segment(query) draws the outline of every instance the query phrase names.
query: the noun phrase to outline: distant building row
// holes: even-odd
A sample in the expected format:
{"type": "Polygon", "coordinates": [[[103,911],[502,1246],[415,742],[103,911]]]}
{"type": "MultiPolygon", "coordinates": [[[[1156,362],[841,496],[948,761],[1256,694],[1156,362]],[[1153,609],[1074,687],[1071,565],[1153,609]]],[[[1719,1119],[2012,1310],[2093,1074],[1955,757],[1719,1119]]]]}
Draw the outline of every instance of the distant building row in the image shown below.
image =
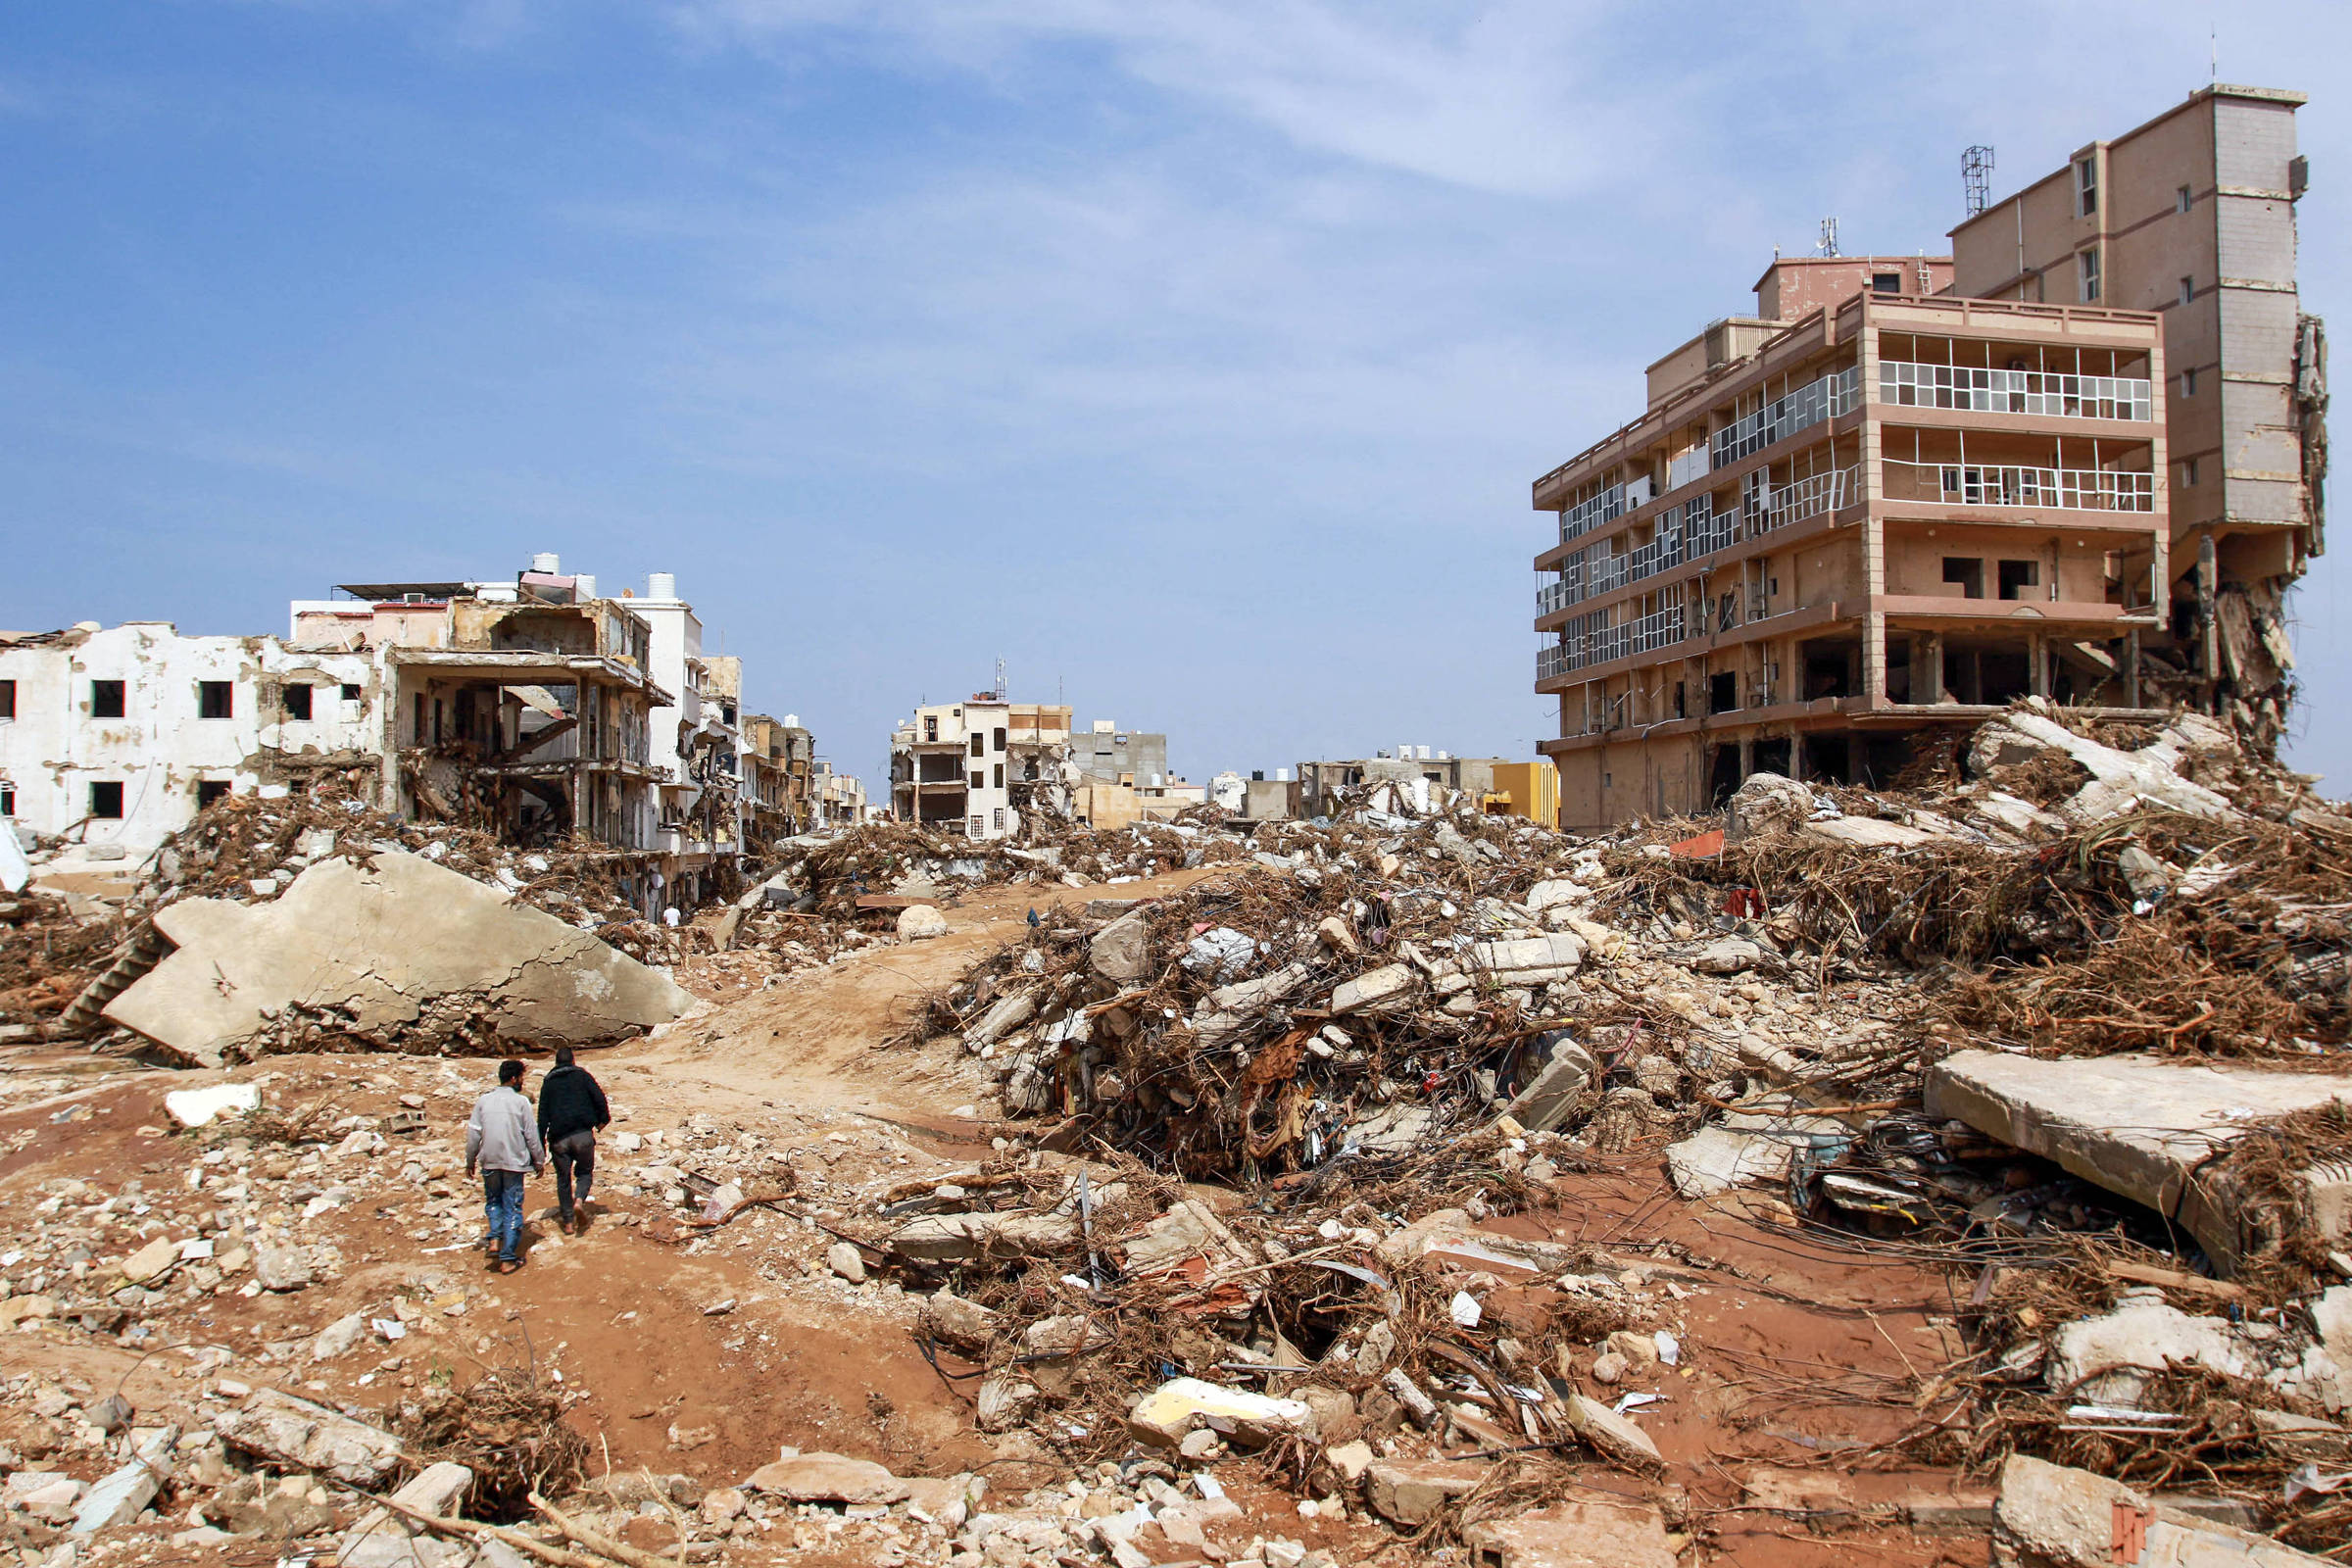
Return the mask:
{"type": "Polygon", "coordinates": [[[701,623],[667,573],[653,574],[646,596],[601,597],[594,576],[562,573],[556,556],[542,556],[512,581],[344,584],[340,598],[293,603],[288,636],[181,636],[166,621],[98,625],[0,639],[0,811],[26,837],[69,840],[102,855],[145,855],[224,793],[282,790],[329,768],[369,779],[377,805],[407,816],[468,823],[522,843],[588,842],[608,856],[646,907],[698,902],[738,858],[802,830],[861,819],[865,807],[858,780],[831,774],[798,720],[740,712],[741,660],[704,654],[701,623]]]}

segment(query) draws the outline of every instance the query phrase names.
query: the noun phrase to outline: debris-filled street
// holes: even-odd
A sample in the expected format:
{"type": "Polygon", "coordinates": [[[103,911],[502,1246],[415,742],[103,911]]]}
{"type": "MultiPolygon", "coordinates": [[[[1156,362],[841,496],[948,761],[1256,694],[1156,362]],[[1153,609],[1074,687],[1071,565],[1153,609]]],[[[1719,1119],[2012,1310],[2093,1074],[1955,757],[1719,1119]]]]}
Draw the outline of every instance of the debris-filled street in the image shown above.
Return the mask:
{"type": "Polygon", "coordinates": [[[1991,1548],[2104,1563],[2111,1507],[2186,1552],[2321,1550],[2344,1539],[2352,1352],[2342,959],[2352,820],[2193,717],[2146,734],[2066,723],[2025,704],[1911,790],[1814,789],[1759,774],[1716,820],[1656,822],[1587,840],[1383,783],[1315,821],[1189,820],[1102,834],[1058,830],[968,857],[892,824],[797,841],[771,874],[674,931],[601,904],[590,868],[376,819],[332,791],[208,812],[121,902],[82,908],[32,890],[7,905],[13,1039],[0,1119],[7,1533],[21,1560],[637,1563],[1426,1562],[1981,1562],[1991,1548]],[[322,875],[391,889],[428,872],[480,891],[485,921],[545,920],[554,973],[644,976],[660,1008],[560,1016],[525,1055],[572,1043],[612,1102],[594,1192],[567,1232],[535,1182],[520,1272],[485,1272],[479,1190],[464,1174],[466,1114],[552,990],[489,995],[384,919],[284,920],[322,875]],[[252,1001],[247,977],[328,960],[368,982],[333,1008],[252,1001]],[[225,1028],[202,996],[140,1000],[219,939],[222,991],[267,1027],[225,1028]],[[430,1020],[507,1009],[499,1045],[430,1020]]]}

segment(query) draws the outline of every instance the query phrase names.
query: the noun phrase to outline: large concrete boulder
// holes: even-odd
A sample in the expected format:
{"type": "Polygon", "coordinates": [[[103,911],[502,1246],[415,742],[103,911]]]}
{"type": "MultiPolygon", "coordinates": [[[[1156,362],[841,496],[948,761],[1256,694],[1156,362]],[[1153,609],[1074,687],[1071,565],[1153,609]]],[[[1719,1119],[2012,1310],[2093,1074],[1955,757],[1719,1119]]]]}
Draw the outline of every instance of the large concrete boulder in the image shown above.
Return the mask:
{"type": "Polygon", "coordinates": [[[547,912],[514,903],[505,893],[416,856],[386,852],[366,866],[340,857],[310,865],[277,900],[255,906],[204,898],[167,906],[154,918],[177,950],[107,1005],[104,1015],[190,1061],[207,1066],[296,1042],[411,1051],[591,1045],[632,1035],[684,1014],[694,1000],[665,976],[547,912]]]}

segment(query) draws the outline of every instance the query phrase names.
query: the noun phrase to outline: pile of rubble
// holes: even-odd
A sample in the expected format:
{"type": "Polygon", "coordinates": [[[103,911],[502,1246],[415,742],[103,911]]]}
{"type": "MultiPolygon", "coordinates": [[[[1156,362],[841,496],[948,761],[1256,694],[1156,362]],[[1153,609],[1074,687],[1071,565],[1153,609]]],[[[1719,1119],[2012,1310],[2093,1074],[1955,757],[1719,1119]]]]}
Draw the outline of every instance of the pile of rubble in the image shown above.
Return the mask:
{"type": "Polygon", "coordinates": [[[788,862],[767,881],[770,904],[804,912],[854,913],[858,898],[875,895],[938,898],[984,886],[1026,883],[1079,887],[1246,859],[1250,852],[1238,833],[1188,822],[1146,822],[1101,831],[1049,814],[1029,813],[1017,838],[974,841],[894,821],[865,824],[833,834],[807,835],[780,843],[777,855],[788,862]]]}
{"type": "Polygon", "coordinates": [[[981,1425],[1019,1424],[1088,1459],[1137,1441],[1194,1454],[1259,1446],[1311,1496],[1364,1482],[1355,1436],[1421,1438],[1461,1496],[1483,1498],[1504,1451],[1583,1452],[1642,1468],[1642,1432],[1607,1401],[1623,1367],[1677,1340],[1670,1314],[1625,1295],[1590,1250],[1504,1243],[1470,1224],[1551,1202],[1553,1185],[1629,1151],[1655,1152],[1677,1191],[1849,1246],[1974,1270],[1967,1360],[1917,1380],[1913,1454],[1984,1470],[2027,1452],[2157,1488],[2191,1477],[2264,1508],[2296,1541],[2339,1541],[2352,1509],[2328,1497],[2352,1472],[2352,819],[2194,715],[2149,731],[2080,726],[2032,702],[1980,730],[1964,759],[1897,793],[1751,778],[1720,821],[1642,825],[1592,842],[1383,794],[1314,822],[1259,825],[1239,872],[1144,905],[1102,898],[987,959],[925,1008],[900,1045],[961,1052],[994,1086],[1014,1147],[1103,1152],[1082,1175],[985,1167],[873,1207],[856,1240],[935,1298],[928,1331],[983,1363],[981,1425]]]}

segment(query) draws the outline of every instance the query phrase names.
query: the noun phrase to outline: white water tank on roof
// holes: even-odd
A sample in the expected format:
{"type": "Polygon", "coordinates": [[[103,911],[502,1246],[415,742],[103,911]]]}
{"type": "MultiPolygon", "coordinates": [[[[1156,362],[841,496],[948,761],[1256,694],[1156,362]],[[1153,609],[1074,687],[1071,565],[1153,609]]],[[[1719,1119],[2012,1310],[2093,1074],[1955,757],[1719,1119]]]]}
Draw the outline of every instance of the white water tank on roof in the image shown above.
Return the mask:
{"type": "Polygon", "coordinates": [[[787,728],[799,728],[800,724],[796,713],[787,713],[783,719],[783,726],[787,728]]]}
{"type": "Polygon", "coordinates": [[[654,600],[673,600],[677,597],[675,575],[667,572],[650,573],[648,597],[654,600]]]}
{"type": "Polygon", "coordinates": [[[560,574],[560,558],[557,553],[549,552],[536,553],[532,558],[530,569],[536,573],[552,575],[560,574]]]}
{"type": "Polygon", "coordinates": [[[575,602],[585,602],[595,598],[597,580],[594,574],[579,574],[574,577],[575,593],[575,602]]]}

